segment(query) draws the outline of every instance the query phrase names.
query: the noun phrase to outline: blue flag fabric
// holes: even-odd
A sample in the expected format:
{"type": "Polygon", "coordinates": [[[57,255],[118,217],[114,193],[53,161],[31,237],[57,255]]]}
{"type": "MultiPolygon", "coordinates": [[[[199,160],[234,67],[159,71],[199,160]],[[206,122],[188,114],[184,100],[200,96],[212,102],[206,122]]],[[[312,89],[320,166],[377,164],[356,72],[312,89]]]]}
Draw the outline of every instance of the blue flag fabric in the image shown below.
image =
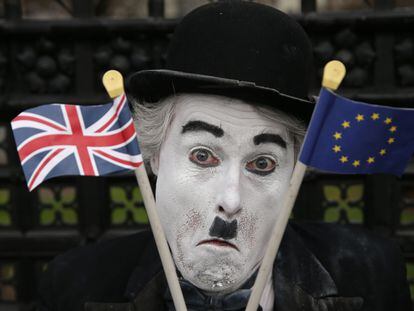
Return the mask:
{"type": "Polygon", "coordinates": [[[323,170],[337,173],[354,174],[389,173],[400,177],[414,152],[414,109],[379,106],[351,100],[340,96],[328,90],[323,88],[311,120],[299,158],[302,163],[323,170]]]}

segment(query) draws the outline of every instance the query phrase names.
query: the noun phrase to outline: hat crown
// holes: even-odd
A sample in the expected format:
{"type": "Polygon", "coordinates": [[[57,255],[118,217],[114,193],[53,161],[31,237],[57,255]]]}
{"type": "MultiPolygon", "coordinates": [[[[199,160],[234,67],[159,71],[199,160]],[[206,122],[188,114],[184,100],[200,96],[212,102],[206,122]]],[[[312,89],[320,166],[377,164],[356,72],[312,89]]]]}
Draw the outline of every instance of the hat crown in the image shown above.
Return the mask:
{"type": "Polygon", "coordinates": [[[172,70],[251,82],[257,85],[275,89],[282,93],[301,98],[306,98],[308,94],[312,62],[312,51],[310,42],[301,26],[293,19],[284,13],[272,7],[251,2],[239,1],[222,1],[200,7],[187,15],[176,28],[167,56],[166,68],[172,70]]]}

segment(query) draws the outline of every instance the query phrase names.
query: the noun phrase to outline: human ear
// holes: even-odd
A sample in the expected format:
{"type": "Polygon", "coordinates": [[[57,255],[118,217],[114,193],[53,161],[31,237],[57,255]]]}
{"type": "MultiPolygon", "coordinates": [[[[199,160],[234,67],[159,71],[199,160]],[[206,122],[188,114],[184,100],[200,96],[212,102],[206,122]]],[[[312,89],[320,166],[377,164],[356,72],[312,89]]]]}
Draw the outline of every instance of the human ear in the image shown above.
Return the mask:
{"type": "Polygon", "coordinates": [[[150,163],[151,169],[154,175],[158,175],[159,161],[159,156],[157,155],[155,155],[150,158],[150,163]]]}

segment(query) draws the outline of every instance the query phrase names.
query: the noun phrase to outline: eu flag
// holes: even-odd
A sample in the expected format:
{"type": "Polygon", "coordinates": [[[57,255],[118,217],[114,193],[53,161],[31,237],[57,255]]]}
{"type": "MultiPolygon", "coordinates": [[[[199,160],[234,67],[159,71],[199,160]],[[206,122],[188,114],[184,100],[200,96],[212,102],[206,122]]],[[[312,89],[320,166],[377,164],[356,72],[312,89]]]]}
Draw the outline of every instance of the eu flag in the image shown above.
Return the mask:
{"type": "Polygon", "coordinates": [[[388,173],[400,176],[403,172],[414,151],[414,109],[379,106],[351,100],[340,96],[328,90],[323,88],[311,120],[299,159],[304,164],[323,170],[337,173],[356,174],[388,173]]]}

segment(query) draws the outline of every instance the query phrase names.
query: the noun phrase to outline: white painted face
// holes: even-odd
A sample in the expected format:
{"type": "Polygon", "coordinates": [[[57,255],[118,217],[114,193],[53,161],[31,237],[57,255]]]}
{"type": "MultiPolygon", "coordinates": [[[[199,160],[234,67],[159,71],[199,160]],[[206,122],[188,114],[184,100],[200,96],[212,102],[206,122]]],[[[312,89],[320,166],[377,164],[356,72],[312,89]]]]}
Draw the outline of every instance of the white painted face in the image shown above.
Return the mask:
{"type": "Polygon", "coordinates": [[[294,148],[292,139],[283,125],[271,120],[259,113],[251,106],[241,101],[225,97],[208,95],[180,95],[177,99],[175,114],[161,149],[159,157],[152,160],[152,168],[158,176],[156,195],[158,209],[176,265],[183,277],[204,291],[213,292],[220,291],[229,292],[238,288],[251,276],[263,258],[267,241],[280,210],[282,198],[287,189],[294,164],[294,148]],[[224,226],[213,225],[215,219],[220,219],[228,225],[224,226]]]}

